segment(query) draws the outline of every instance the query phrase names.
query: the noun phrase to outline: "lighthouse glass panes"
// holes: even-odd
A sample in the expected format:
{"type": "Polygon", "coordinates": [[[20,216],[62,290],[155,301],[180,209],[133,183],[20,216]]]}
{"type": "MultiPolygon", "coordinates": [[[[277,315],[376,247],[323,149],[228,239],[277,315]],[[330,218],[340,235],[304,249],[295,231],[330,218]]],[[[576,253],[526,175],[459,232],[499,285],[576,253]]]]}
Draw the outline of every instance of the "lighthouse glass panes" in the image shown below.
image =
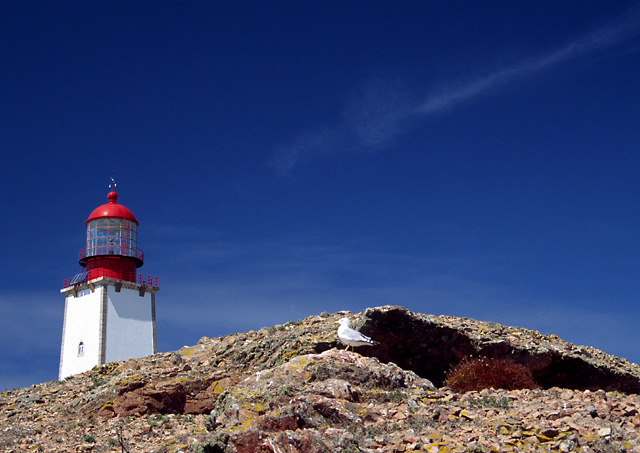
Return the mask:
{"type": "Polygon", "coordinates": [[[118,218],[101,218],[92,220],[87,223],[87,239],[86,256],[115,255],[137,257],[137,224],[130,220],[118,218]]]}

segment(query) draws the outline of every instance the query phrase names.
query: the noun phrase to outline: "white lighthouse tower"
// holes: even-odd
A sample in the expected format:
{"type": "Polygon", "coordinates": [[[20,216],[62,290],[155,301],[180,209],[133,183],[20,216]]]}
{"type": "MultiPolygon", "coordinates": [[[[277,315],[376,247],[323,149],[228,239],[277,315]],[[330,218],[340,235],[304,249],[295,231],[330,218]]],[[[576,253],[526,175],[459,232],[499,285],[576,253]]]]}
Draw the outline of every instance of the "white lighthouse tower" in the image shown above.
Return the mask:
{"type": "Polygon", "coordinates": [[[86,247],[79,252],[79,262],[83,269],[82,273],[65,281],[61,292],[66,296],[59,373],[59,379],[89,370],[95,366],[119,360],[146,356],[156,353],[155,293],[159,290],[156,278],[137,276],[137,268],[143,265],[143,252],[137,248],[137,228],[139,223],[129,209],[117,203],[117,194],[112,190],[108,195],[108,203],[96,208],[86,221],[86,247]]]}

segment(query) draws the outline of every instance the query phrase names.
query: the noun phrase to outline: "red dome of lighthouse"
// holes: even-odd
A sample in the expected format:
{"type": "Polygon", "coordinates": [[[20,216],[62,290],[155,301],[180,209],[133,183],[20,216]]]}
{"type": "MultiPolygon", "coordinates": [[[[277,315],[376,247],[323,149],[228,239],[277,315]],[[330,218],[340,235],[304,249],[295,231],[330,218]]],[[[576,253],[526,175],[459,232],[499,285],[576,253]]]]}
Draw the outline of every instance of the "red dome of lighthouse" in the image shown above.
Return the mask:
{"type": "Polygon", "coordinates": [[[135,222],[137,226],[139,223],[129,209],[117,203],[117,192],[111,191],[108,195],[108,203],[100,206],[93,211],[85,222],[85,224],[92,220],[109,217],[126,219],[135,222]]]}
{"type": "Polygon", "coordinates": [[[87,230],[86,245],[79,253],[79,262],[87,272],[87,280],[102,277],[135,282],[137,277],[136,268],[143,266],[144,254],[137,246],[137,230],[139,223],[129,209],[117,203],[117,194],[112,190],[108,195],[108,203],[100,206],[94,210],[85,222],[87,230]]]}

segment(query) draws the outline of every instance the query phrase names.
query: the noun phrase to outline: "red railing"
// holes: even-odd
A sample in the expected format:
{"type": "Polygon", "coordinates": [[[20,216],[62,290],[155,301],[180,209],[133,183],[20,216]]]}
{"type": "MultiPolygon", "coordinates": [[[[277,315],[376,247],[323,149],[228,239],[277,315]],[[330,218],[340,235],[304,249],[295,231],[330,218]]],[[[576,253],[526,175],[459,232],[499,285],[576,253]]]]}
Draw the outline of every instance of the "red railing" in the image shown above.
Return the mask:
{"type": "MultiPolygon", "coordinates": [[[[106,269],[93,269],[86,273],[82,273],[68,279],[64,279],[63,288],[66,288],[83,283],[89,279],[93,280],[100,277],[113,278],[113,271],[106,269]]],[[[129,274],[128,276],[122,275],[116,279],[134,282],[145,286],[158,287],[157,281],[157,277],[154,277],[137,274],[129,274]]]]}
{"type": "Polygon", "coordinates": [[[138,283],[143,285],[155,287],[158,287],[157,282],[157,277],[145,276],[138,274],[138,283]]]}
{"type": "Polygon", "coordinates": [[[99,256],[112,255],[132,257],[142,262],[144,261],[144,254],[142,250],[135,247],[127,247],[119,245],[111,245],[99,245],[82,248],[79,252],[79,261],[86,261],[87,258],[95,256],[99,256]]]}

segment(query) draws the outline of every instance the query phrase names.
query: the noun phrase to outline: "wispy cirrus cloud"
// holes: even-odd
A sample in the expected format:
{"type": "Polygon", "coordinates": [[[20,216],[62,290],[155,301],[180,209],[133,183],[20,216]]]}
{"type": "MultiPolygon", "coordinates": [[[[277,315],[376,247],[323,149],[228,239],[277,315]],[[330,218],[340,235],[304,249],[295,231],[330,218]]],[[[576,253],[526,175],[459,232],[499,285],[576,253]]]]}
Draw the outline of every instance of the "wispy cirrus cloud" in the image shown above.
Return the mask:
{"type": "Polygon", "coordinates": [[[495,95],[505,88],[552,70],[556,66],[609,49],[624,42],[637,35],[640,30],[640,7],[635,9],[599,28],[556,49],[535,58],[530,58],[479,76],[469,77],[465,81],[449,83],[446,87],[428,90],[432,93],[419,102],[415,102],[416,95],[399,89],[392,84],[379,81],[369,84],[360,92],[352,95],[342,116],[335,124],[302,133],[289,142],[283,144],[275,150],[271,163],[279,175],[287,175],[299,162],[343,154],[375,150],[382,148],[398,135],[410,127],[411,122],[423,120],[430,116],[451,110],[481,96],[495,95]]]}
{"type": "Polygon", "coordinates": [[[574,40],[559,48],[549,53],[536,58],[529,59],[508,67],[503,68],[483,77],[479,77],[467,83],[429,97],[415,112],[416,115],[425,115],[437,113],[454,107],[466,101],[485,94],[490,94],[505,86],[537,75],[559,64],[592,54],[620,43],[636,35],[640,29],[640,9],[635,11],[599,29],[593,31],[581,38],[574,40]]]}

